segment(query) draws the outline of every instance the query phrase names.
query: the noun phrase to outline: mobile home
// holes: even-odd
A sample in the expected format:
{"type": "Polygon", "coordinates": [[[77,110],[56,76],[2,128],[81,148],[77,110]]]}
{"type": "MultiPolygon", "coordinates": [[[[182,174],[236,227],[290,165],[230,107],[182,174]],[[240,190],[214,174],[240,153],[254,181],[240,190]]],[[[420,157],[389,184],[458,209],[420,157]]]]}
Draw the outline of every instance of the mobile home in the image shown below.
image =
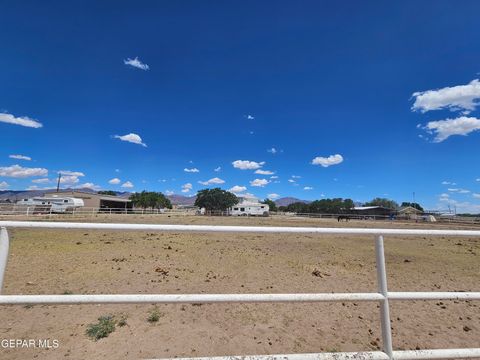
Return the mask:
{"type": "Polygon", "coordinates": [[[73,210],[84,206],[84,203],[82,199],[75,198],[69,197],[62,197],[51,196],[47,197],[42,197],[26,198],[21,200],[17,202],[17,206],[18,205],[24,206],[32,208],[32,213],[43,213],[47,212],[58,213],[72,212],[73,210]]]}
{"type": "Polygon", "coordinates": [[[252,197],[243,196],[239,196],[239,203],[235,205],[229,209],[229,214],[232,216],[269,216],[269,205],[260,203],[256,198],[252,197]]]}

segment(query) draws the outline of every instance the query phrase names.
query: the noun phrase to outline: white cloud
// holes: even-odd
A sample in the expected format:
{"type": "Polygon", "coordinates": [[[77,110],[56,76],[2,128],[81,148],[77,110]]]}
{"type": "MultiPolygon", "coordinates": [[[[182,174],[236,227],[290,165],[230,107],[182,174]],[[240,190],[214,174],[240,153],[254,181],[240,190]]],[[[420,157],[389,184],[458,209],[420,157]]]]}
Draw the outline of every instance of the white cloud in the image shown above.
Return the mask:
{"type": "Polygon", "coordinates": [[[264,162],[258,162],[246,160],[237,160],[233,162],[232,163],[233,167],[236,168],[243,170],[255,170],[260,168],[266,163],[264,162]]]}
{"type": "Polygon", "coordinates": [[[463,189],[459,188],[448,188],[447,190],[451,192],[457,192],[455,193],[463,194],[470,193],[470,190],[463,189]]]}
{"type": "Polygon", "coordinates": [[[119,140],[124,141],[140,145],[147,147],[147,146],[144,142],[143,144],[142,138],[138,135],[134,133],[130,133],[122,136],[118,135],[114,135],[114,138],[121,139],[119,140]]]}
{"type": "Polygon", "coordinates": [[[170,190],[166,190],[165,193],[165,195],[169,196],[174,194],[174,191],[170,190]]]}
{"type": "Polygon", "coordinates": [[[477,178],[476,181],[479,182],[480,182],[480,178],[477,178]]]}
{"type": "Polygon", "coordinates": [[[267,194],[268,199],[274,200],[275,199],[279,198],[280,196],[281,195],[274,193],[270,193],[272,194],[267,194]]]}
{"type": "Polygon", "coordinates": [[[182,185],[182,190],[180,190],[184,193],[187,193],[191,191],[193,187],[194,186],[190,183],[185,183],[187,184],[182,185]]]}
{"type": "Polygon", "coordinates": [[[80,181],[78,176],[72,175],[62,175],[62,176],[60,179],[60,183],[63,184],[75,184],[79,182],[80,181]]]}
{"type": "Polygon", "coordinates": [[[449,201],[450,199],[450,195],[447,193],[442,193],[441,195],[440,193],[439,200],[442,201],[449,201]]]}
{"type": "Polygon", "coordinates": [[[28,190],[38,190],[39,188],[39,187],[35,185],[30,185],[32,186],[29,186],[25,189],[28,190]]]}
{"type": "Polygon", "coordinates": [[[222,168],[219,166],[213,170],[216,172],[220,172],[222,168]]]}
{"type": "Polygon", "coordinates": [[[23,155],[9,155],[9,158],[13,159],[29,161],[33,160],[31,158],[31,157],[23,155]]]}
{"type": "Polygon", "coordinates": [[[272,179],[278,179],[279,177],[275,175],[270,177],[272,179]]]}
{"type": "Polygon", "coordinates": [[[297,179],[301,178],[301,176],[293,175],[292,174],[291,178],[296,179],[297,179]]]}
{"type": "Polygon", "coordinates": [[[134,184],[132,182],[128,181],[127,181],[120,186],[123,188],[133,188],[134,186],[134,184]]]}
{"type": "Polygon", "coordinates": [[[33,178],[32,183],[42,184],[40,183],[46,183],[50,182],[50,179],[46,178],[42,178],[38,179],[34,179],[33,178]]]}
{"type": "Polygon", "coordinates": [[[234,185],[236,186],[234,186],[227,191],[234,193],[239,193],[243,192],[247,190],[248,189],[244,186],[234,185]]]}
{"type": "Polygon", "coordinates": [[[415,102],[412,107],[412,111],[420,111],[423,113],[433,110],[445,109],[473,111],[479,103],[480,97],[480,83],[477,78],[466,85],[460,85],[451,87],[447,87],[439,89],[413,93],[413,97],[415,98],[415,102]]]}
{"type": "Polygon", "coordinates": [[[444,120],[434,121],[429,122],[422,128],[430,134],[434,136],[433,142],[437,143],[441,142],[445,140],[449,137],[455,135],[461,135],[465,136],[474,131],[480,130],[480,119],[473,117],[467,117],[463,116],[458,118],[452,119],[448,118],[444,120]]]}
{"type": "Polygon", "coordinates": [[[312,164],[315,165],[320,165],[323,167],[328,167],[330,166],[339,164],[343,162],[343,156],[339,154],[334,154],[336,155],[331,155],[327,157],[316,157],[312,160],[312,164]]]}
{"type": "Polygon", "coordinates": [[[249,120],[253,120],[256,118],[254,116],[249,114],[250,115],[246,115],[246,118],[249,120]]]}
{"type": "Polygon", "coordinates": [[[268,152],[272,154],[276,154],[278,152],[276,148],[272,147],[271,149],[267,149],[267,153],[268,152]]]}
{"type": "Polygon", "coordinates": [[[442,183],[440,184],[445,185],[456,185],[456,183],[454,182],[446,181],[442,181],[442,183]]]}
{"type": "Polygon", "coordinates": [[[221,184],[225,183],[225,181],[217,177],[210,179],[206,181],[199,181],[200,184],[204,185],[221,184]]]}
{"type": "Polygon", "coordinates": [[[186,168],[184,168],[184,172],[193,173],[198,173],[199,171],[199,169],[195,168],[190,168],[192,169],[186,168]]]}
{"type": "Polygon", "coordinates": [[[480,199],[480,193],[474,193],[471,195],[475,198],[480,199]]]}
{"type": "Polygon", "coordinates": [[[0,167],[0,176],[16,178],[22,178],[38,176],[44,176],[48,175],[48,170],[44,168],[34,168],[22,167],[18,165],[13,165],[8,167],[0,167]]]}
{"type": "Polygon", "coordinates": [[[288,182],[293,183],[297,182],[293,179],[288,179],[288,182]]]}
{"type": "Polygon", "coordinates": [[[114,178],[110,180],[109,179],[108,183],[113,185],[117,185],[122,181],[118,178],[114,178]]]}
{"type": "Polygon", "coordinates": [[[7,182],[3,181],[1,182],[0,183],[0,190],[6,190],[9,186],[9,184],[7,182]]]}
{"type": "Polygon", "coordinates": [[[6,113],[0,113],[0,122],[7,123],[27,127],[36,128],[40,128],[44,126],[39,122],[37,120],[26,117],[16,117],[13,115],[6,113]]]}
{"type": "Polygon", "coordinates": [[[82,177],[86,175],[82,172],[76,171],[65,170],[61,170],[57,172],[63,176],[64,175],[82,177]]]}
{"type": "Polygon", "coordinates": [[[310,190],[313,190],[315,188],[308,186],[307,186],[302,189],[308,191],[310,190]]]}
{"type": "Polygon", "coordinates": [[[145,71],[149,70],[149,66],[146,64],[141,62],[138,57],[136,57],[133,59],[127,58],[127,60],[124,60],[124,64],[127,65],[137,68],[138,68],[145,71]]]}
{"type": "Polygon", "coordinates": [[[86,182],[88,183],[81,184],[75,187],[80,189],[83,188],[87,188],[93,190],[99,190],[101,188],[100,186],[90,182],[86,182]]]}
{"type": "Polygon", "coordinates": [[[250,185],[254,187],[263,187],[270,183],[270,181],[265,179],[256,179],[252,181],[250,181],[250,185]]]}
{"type": "Polygon", "coordinates": [[[274,173],[273,171],[258,169],[253,173],[263,175],[273,175],[274,173]]]}

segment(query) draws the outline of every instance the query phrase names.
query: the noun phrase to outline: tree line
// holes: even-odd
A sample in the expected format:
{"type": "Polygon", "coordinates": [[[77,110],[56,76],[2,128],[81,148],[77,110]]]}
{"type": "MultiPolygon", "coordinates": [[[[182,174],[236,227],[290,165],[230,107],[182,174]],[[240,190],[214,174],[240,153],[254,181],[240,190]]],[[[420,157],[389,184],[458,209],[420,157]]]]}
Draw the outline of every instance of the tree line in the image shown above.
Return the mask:
{"type": "MultiPolygon", "coordinates": [[[[327,198],[313,201],[309,203],[301,202],[296,202],[292,203],[287,206],[277,206],[273,200],[269,199],[262,200],[262,203],[269,205],[269,209],[273,212],[277,211],[301,213],[313,213],[336,214],[348,213],[355,205],[352,199],[334,198],[331,199],[327,198]]],[[[239,200],[236,195],[220,188],[214,188],[212,189],[205,189],[198,191],[194,205],[200,208],[204,208],[210,211],[224,211],[233,206],[238,204],[239,200]]],[[[134,193],[129,197],[135,207],[139,207],[145,209],[149,208],[156,209],[167,208],[171,209],[172,205],[169,199],[161,192],[151,192],[143,191],[140,193],[134,193]]],[[[395,210],[401,207],[411,206],[421,211],[425,211],[418,203],[412,202],[402,202],[401,206],[393,200],[385,198],[375,198],[367,202],[363,206],[379,206],[395,210]]]]}

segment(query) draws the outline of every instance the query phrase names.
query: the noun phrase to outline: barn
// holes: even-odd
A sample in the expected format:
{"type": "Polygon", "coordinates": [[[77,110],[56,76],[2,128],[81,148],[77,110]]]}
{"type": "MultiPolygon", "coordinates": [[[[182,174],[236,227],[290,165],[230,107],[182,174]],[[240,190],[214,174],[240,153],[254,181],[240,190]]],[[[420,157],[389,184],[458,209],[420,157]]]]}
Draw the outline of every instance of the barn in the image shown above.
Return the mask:
{"type": "Polygon", "coordinates": [[[89,208],[110,209],[132,209],[132,204],[131,200],[115,196],[92,193],[74,190],[61,190],[54,194],[63,197],[70,197],[79,198],[84,201],[84,206],[89,208]]]}
{"type": "Polygon", "coordinates": [[[359,207],[355,207],[351,210],[353,214],[363,216],[382,216],[387,217],[391,216],[395,214],[395,210],[380,206],[361,206],[359,207]]]}

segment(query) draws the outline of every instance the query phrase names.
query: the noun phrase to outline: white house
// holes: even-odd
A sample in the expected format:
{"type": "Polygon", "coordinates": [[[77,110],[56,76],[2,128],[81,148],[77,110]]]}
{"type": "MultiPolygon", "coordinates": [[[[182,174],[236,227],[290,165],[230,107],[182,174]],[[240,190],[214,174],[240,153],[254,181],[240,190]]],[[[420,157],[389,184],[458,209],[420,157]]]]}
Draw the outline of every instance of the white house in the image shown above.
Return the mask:
{"type": "Polygon", "coordinates": [[[229,214],[232,216],[269,216],[269,208],[268,204],[263,204],[259,202],[257,198],[251,195],[242,195],[237,196],[240,202],[229,209],[229,214]]]}

